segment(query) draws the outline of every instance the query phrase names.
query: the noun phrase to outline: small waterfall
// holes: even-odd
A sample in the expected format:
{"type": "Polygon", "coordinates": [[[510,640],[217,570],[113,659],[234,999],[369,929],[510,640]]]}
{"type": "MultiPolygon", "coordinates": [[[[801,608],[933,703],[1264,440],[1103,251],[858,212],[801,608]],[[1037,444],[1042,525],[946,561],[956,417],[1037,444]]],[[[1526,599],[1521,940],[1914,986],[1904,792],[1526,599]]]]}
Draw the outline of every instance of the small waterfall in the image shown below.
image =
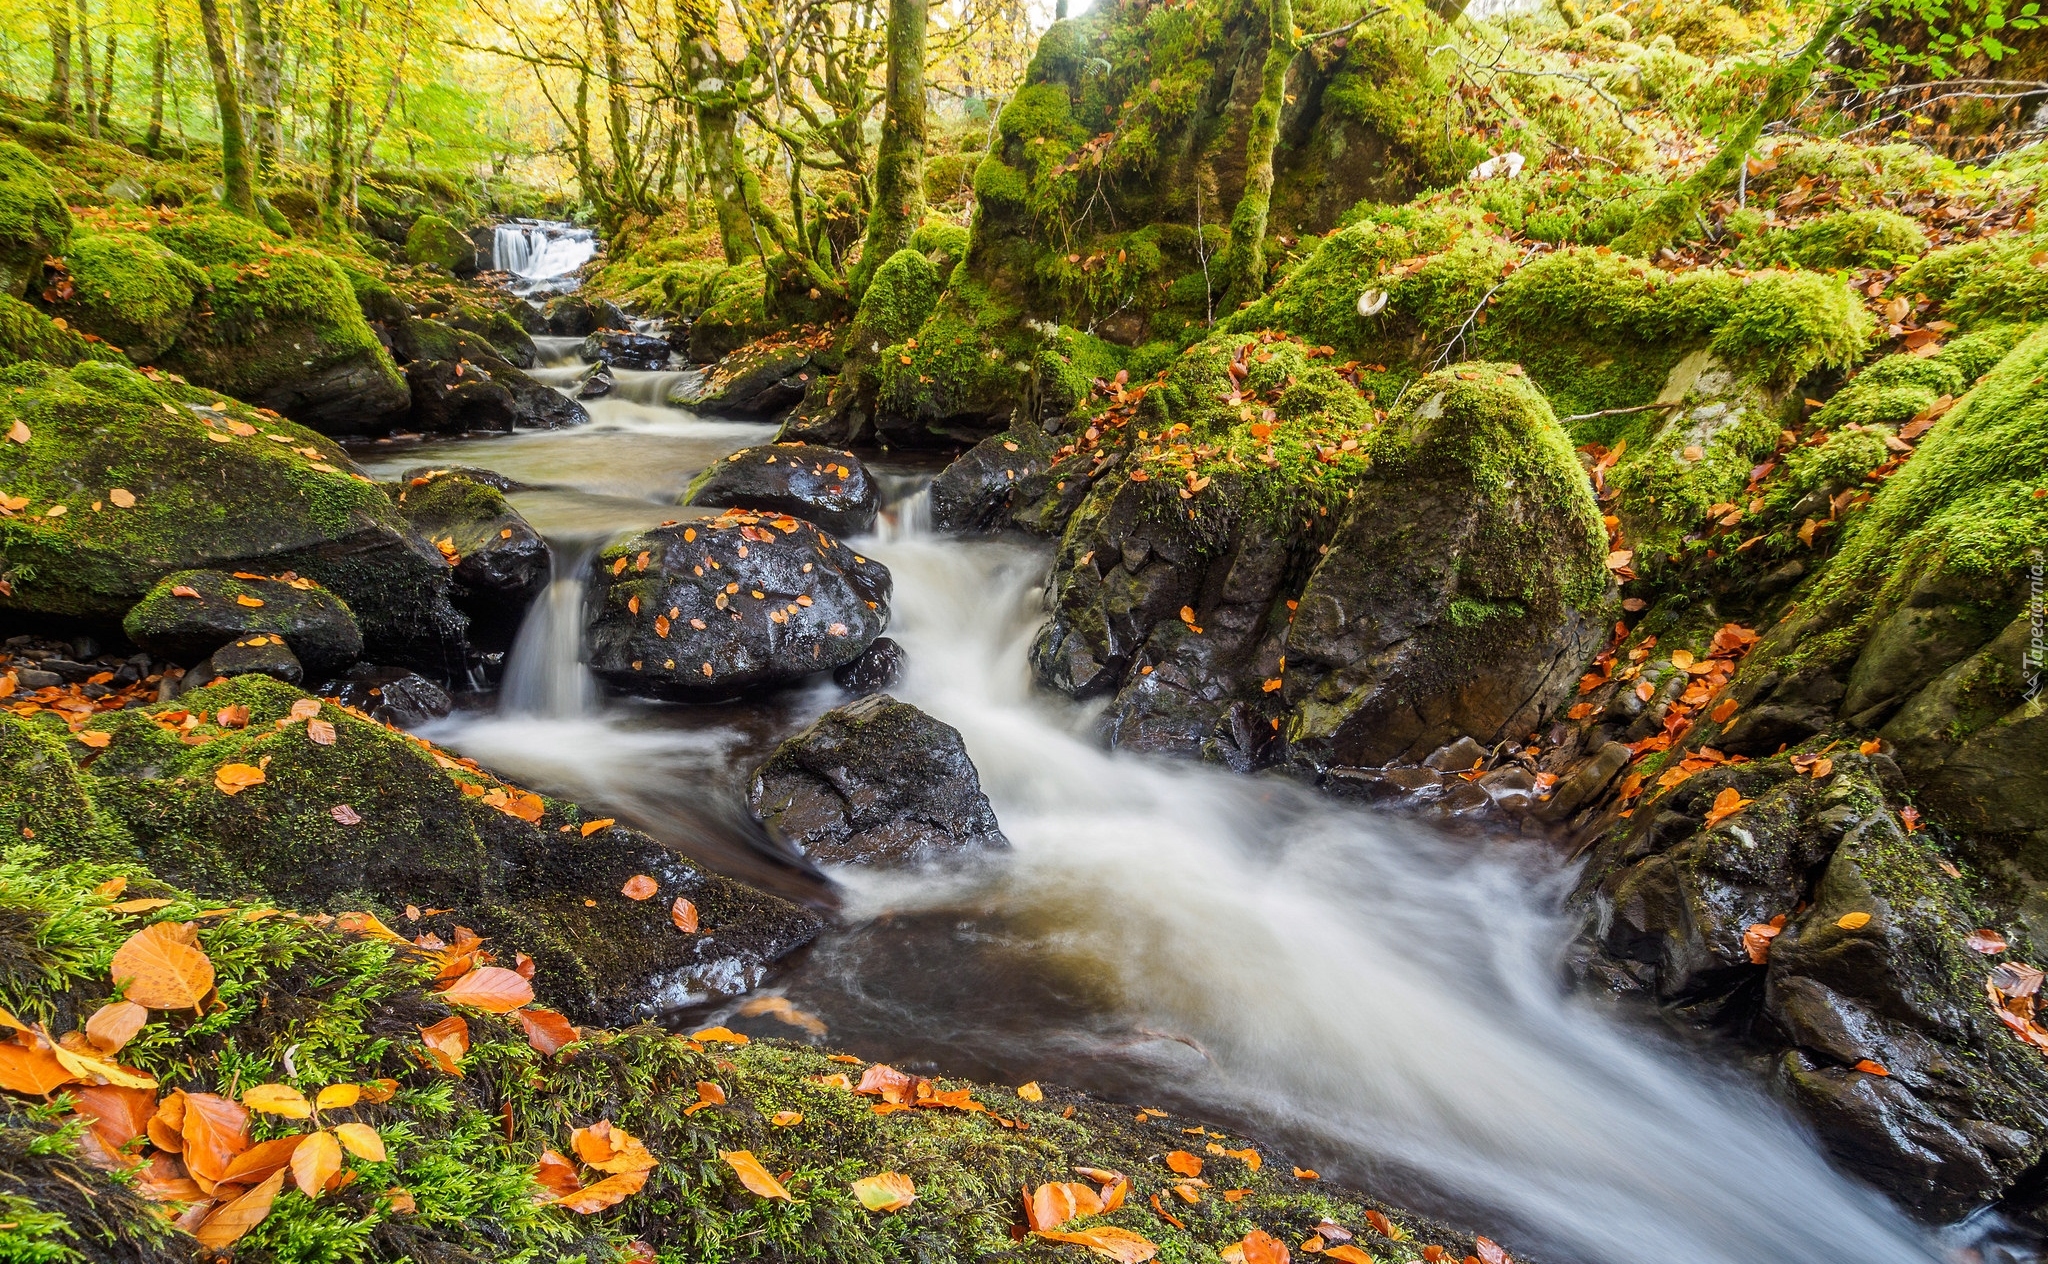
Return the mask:
{"type": "Polygon", "coordinates": [[[592,539],[554,548],[551,583],[527,614],[509,656],[501,687],[501,709],[507,714],[549,719],[574,719],[596,714],[600,696],[596,679],[581,660],[587,566],[599,543],[592,539]]]}
{"type": "Polygon", "coordinates": [[[589,229],[557,221],[519,220],[497,225],[493,238],[493,269],[510,273],[526,284],[513,286],[515,290],[557,289],[597,252],[597,239],[589,229]]]}

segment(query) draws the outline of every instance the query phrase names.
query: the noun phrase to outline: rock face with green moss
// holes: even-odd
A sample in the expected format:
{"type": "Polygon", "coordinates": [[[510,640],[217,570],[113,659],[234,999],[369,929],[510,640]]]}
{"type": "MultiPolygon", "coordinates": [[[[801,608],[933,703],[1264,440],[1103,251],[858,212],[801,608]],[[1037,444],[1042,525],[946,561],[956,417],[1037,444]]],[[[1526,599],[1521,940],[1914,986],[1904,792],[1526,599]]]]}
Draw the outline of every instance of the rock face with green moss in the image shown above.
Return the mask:
{"type": "Polygon", "coordinates": [[[432,431],[484,430],[508,431],[517,427],[550,428],[584,424],[590,418],[581,405],[533,378],[502,355],[499,347],[482,334],[420,316],[405,320],[403,342],[393,341],[402,361],[412,403],[406,423],[432,431]]]}
{"type": "Polygon", "coordinates": [[[529,608],[549,584],[552,562],[548,544],[495,487],[454,470],[406,471],[393,499],[411,527],[431,542],[451,566],[451,598],[470,620],[470,640],[486,652],[508,652],[529,608]]]}
{"type": "MultiPolygon", "coordinates": [[[[1930,1221],[1948,1220],[2002,1195],[2048,1151],[2048,1067],[2038,1051],[2006,1029],[1984,996],[1983,978],[1996,962],[1964,946],[1974,928],[1987,923],[1983,874],[1944,875],[1942,850],[1925,834],[1907,834],[1895,810],[1904,782],[1889,757],[1836,753],[1828,776],[1816,780],[1784,758],[1702,772],[1610,832],[1594,850],[1576,898],[1591,920],[1577,966],[1606,989],[1645,995],[1676,1021],[1723,1032],[1773,1061],[1773,1091],[1805,1119],[1835,1159],[1930,1221]],[[1732,786],[1746,806],[1711,825],[1702,820],[1718,795],[1732,786]],[[1780,918],[1781,933],[1759,940],[1755,930],[1780,918]]],[[[2041,1196],[2021,1190],[2014,1210],[2038,1216],[2041,1196]]],[[[2033,957],[2024,941],[2013,943],[2016,958],[2033,957]]]]}
{"type": "Polygon", "coordinates": [[[477,248],[467,235],[443,217],[433,214],[425,214],[418,217],[407,232],[404,245],[407,261],[416,265],[432,265],[457,276],[469,276],[477,273],[479,265],[477,248]]]}
{"type": "Polygon", "coordinates": [[[593,558],[584,645],[590,668],[615,689],[646,696],[696,700],[724,698],[801,679],[852,662],[886,628],[892,585],[888,570],[807,522],[788,516],[729,510],[718,516],[657,528],[610,543],[593,558]]]}
{"type": "Polygon", "coordinates": [[[108,232],[79,237],[63,257],[71,285],[70,295],[50,307],[75,327],[91,330],[123,350],[138,364],[150,364],[169,349],[186,328],[196,300],[211,287],[204,273],[195,265],[150,238],[134,233],[108,232]]]}
{"type": "Polygon", "coordinates": [[[344,601],[313,581],[294,576],[277,578],[216,570],[186,570],[164,576],[124,617],[122,626],[129,638],[152,654],[183,664],[192,665],[227,643],[252,634],[280,635],[309,673],[333,674],[357,661],[364,643],[353,613],[344,601]]]}
{"type": "Polygon", "coordinates": [[[60,327],[44,312],[18,299],[0,293],[0,365],[33,360],[64,367],[106,353],[69,326],[60,327]]]}
{"type": "Polygon", "coordinates": [[[45,258],[62,255],[71,240],[72,222],[69,210],[54,188],[52,173],[32,152],[12,141],[0,143],[0,290],[17,299],[40,282],[45,258]]]}
{"type": "Polygon", "coordinates": [[[27,362],[0,371],[0,414],[27,429],[28,441],[0,444],[0,488],[27,503],[0,520],[9,593],[0,597],[0,611],[75,626],[114,626],[166,575],[190,569],[298,573],[336,593],[354,613],[372,655],[446,671],[461,661],[464,621],[448,600],[446,561],[407,528],[387,497],[328,439],[205,390],[148,378],[126,366],[92,360],[64,370],[27,362]]]}
{"type": "Polygon", "coordinates": [[[742,449],[707,467],[690,485],[679,503],[707,507],[749,509],[764,513],[794,515],[836,534],[860,534],[874,529],[881,496],[866,466],[852,452],[813,445],[780,443],[772,445],[742,449]]]}

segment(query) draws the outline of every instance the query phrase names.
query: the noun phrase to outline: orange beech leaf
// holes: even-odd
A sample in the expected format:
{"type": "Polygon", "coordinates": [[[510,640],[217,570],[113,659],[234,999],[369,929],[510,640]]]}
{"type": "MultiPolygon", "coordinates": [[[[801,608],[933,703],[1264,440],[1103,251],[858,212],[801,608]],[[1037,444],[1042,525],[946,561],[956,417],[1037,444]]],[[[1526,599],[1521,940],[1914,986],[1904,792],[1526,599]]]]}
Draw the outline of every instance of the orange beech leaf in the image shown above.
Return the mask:
{"type": "Polygon", "coordinates": [[[1858,930],[1867,925],[1872,919],[1869,913],[1861,911],[1854,911],[1841,916],[1836,922],[1837,927],[1846,930],[1858,930]]]}
{"type": "Polygon", "coordinates": [[[702,1043],[729,1043],[737,1045],[745,1045],[750,1042],[750,1038],[742,1034],[735,1033],[722,1026],[717,1026],[693,1032],[688,1039],[702,1043]]]}
{"type": "Polygon", "coordinates": [[[532,984],[515,971],[498,966],[483,966],[468,972],[436,995],[445,1002],[479,1009],[496,1014],[510,1013],[533,1000],[532,984]]]}
{"type": "Polygon", "coordinates": [[[1195,1177],[1200,1175],[1205,1162],[1199,1157],[1189,1152],[1176,1150],[1168,1153],[1165,1157],[1165,1163],[1171,1170],[1186,1176],[1195,1177]]]}
{"type": "Polygon", "coordinates": [[[580,827],[581,836],[588,837],[596,832],[610,827],[616,823],[615,818],[603,818],[584,822],[580,827]]]}
{"type": "Polygon", "coordinates": [[[1222,1150],[1223,1155],[1240,1160],[1253,1172],[1257,1172],[1262,1167],[1262,1158],[1255,1149],[1247,1147],[1239,1150],[1222,1150]]]}
{"type": "Polygon", "coordinates": [[[92,749],[103,749],[109,745],[112,739],[112,734],[95,730],[82,730],[73,734],[73,738],[92,749]]]}
{"type": "Polygon", "coordinates": [[[1104,1209],[1101,1197],[1093,1186],[1074,1182],[1057,1182],[1039,1185],[1026,1199],[1026,1218],[1028,1226],[1035,1230],[1052,1230],[1078,1217],[1102,1214],[1104,1209]]]}
{"type": "Polygon", "coordinates": [[[1298,1179],[1311,1181],[1320,1179],[1320,1174],[1315,1170],[1296,1166],[1292,1170],[1294,1176],[1298,1179]]]}
{"type": "Polygon", "coordinates": [[[1757,965],[1767,965],[1772,942],[1783,930],[1782,915],[1771,923],[1755,923],[1748,926],[1742,934],[1742,944],[1751,962],[1757,965]]]}
{"type": "MultiPolygon", "coordinates": [[[[89,1082],[101,1081],[126,1088],[154,1088],[155,1080],[139,1072],[97,1055],[83,1032],[69,1032],[50,1049],[52,1056],[78,1080],[89,1082]]],[[[46,1035],[39,1030],[37,1035],[46,1035]]]]}
{"type": "Polygon", "coordinates": [[[699,917],[697,909],[691,901],[678,896],[671,906],[671,922],[683,933],[693,933],[699,930],[699,917]]]}
{"type": "Polygon", "coordinates": [[[587,1127],[576,1129],[571,1136],[572,1149],[584,1163],[598,1170],[613,1174],[631,1171],[645,1171],[654,1168],[658,1162],[637,1138],[611,1124],[609,1120],[602,1119],[587,1127]]]}
{"type": "Polygon", "coordinates": [[[461,1016],[451,1016],[430,1026],[419,1028],[420,1033],[437,1065],[446,1071],[460,1077],[462,1072],[458,1064],[469,1050],[470,1042],[467,1022],[461,1016]]]}
{"type": "Polygon", "coordinates": [[[181,1161],[173,1154],[159,1152],[135,1170],[137,1192],[147,1199],[158,1202],[193,1202],[205,1198],[205,1193],[188,1175],[181,1161]]]}
{"type": "Polygon", "coordinates": [[[46,1096],[56,1089],[82,1078],[59,1062],[51,1045],[39,1039],[30,1045],[0,1041],[0,1089],[31,1095],[46,1096]]]}
{"type": "Polygon", "coordinates": [[[906,1105],[913,1103],[917,1098],[919,1085],[927,1082],[899,1071],[885,1064],[878,1063],[867,1067],[854,1091],[861,1094],[876,1095],[893,1104],[906,1105]]]}
{"type": "Polygon", "coordinates": [[[1853,1065],[1852,1070],[1878,1077],[1889,1077],[1889,1070],[1881,1064],[1871,1059],[1861,1059],[1853,1065]]]}
{"type": "Polygon", "coordinates": [[[915,1199],[915,1187],[911,1177],[894,1171],[857,1179],[851,1182],[852,1192],[864,1208],[876,1212],[894,1212],[910,1205],[915,1199]]]}
{"type": "Polygon", "coordinates": [[[194,945],[197,929],[190,923],[157,922],[132,934],[115,954],[111,964],[111,975],[116,988],[126,987],[126,999],[152,1009],[196,1008],[214,984],[215,972],[208,955],[194,945]]]}
{"type": "Polygon", "coordinates": [[[558,1197],[573,1193],[582,1187],[574,1164],[558,1152],[550,1148],[544,1149],[537,1163],[534,1175],[535,1181],[558,1197]]]}
{"type": "Polygon", "coordinates": [[[314,744],[324,746],[333,746],[337,739],[336,729],[332,723],[318,718],[307,720],[307,736],[314,744]]]}
{"type": "Polygon", "coordinates": [[[1431,1244],[1422,1247],[1422,1258],[1429,1264],[1437,1264],[1447,1258],[1448,1252],[1440,1245],[1431,1244]]]}
{"type": "Polygon", "coordinates": [[[316,1110],[340,1109],[352,1106],[363,1096],[362,1086],[351,1083],[341,1083],[327,1086],[319,1090],[314,1102],[316,1110]]]}
{"type": "Polygon", "coordinates": [[[250,1147],[247,1133],[248,1111],[237,1103],[212,1093],[185,1093],[183,1102],[182,1153],[189,1173],[205,1187],[224,1180],[227,1167],[234,1157],[250,1147]]]}
{"type": "Polygon", "coordinates": [[[1365,1214],[1366,1221],[1375,1232],[1386,1238],[1398,1240],[1402,1235],[1387,1216],[1376,1210],[1368,1209],[1365,1214]]]}
{"type": "Polygon", "coordinates": [[[1347,1244],[1331,1247],[1322,1252],[1325,1258],[1342,1261],[1346,1264],[1377,1264],[1373,1257],[1358,1247],[1347,1244]]]}
{"type": "Polygon", "coordinates": [[[117,1051],[136,1035],[148,1020],[148,1009],[140,1004],[123,1000],[109,1003],[98,1008],[87,1020],[85,1030],[88,1039],[103,1052],[110,1053],[117,1051]]]}
{"type": "Polygon", "coordinates": [[[151,1141],[159,1149],[173,1154],[182,1153],[183,1146],[182,1133],[187,1095],[182,1090],[173,1089],[159,1101],[156,1112],[145,1126],[151,1141]]]}
{"type": "Polygon", "coordinates": [[[227,1247],[245,1235],[267,1216],[282,1187],[286,1171],[281,1167],[260,1183],[233,1200],[214,1209],[194,1231],[195,1236],[202,1245],[218,1250],[227,1247]]]}
{"type": "Polygon", "coordinates": [[[1732,785],[1721,790],[1714,800],[1706,816],[1706,826],[1711,827],[1730,816],[1734,815],[1754,801],[1743,797],[1732,785]]]}
{"type": "Polygon", "coordinates": [[[342,1146],[350,1153],[368,1162],[383,1162],[386,1157],[386,1149],[380,1135],[369,1125],[358,1122],[345,1122],[335,1126],[333,1133],[342,1146]]]}
{"type": "Polygon", "coordinates": [[[1158,1248],[1154,1243],[1131,1231],[1111,1226],[1099,1226],[1074,1232],[1039,1231],[1037,1235],[1052,1241],[1084,1246],[1095,1254],[1120,1264],[1143,1264],[1157,1256],[1158,1248]]]}
{"type": "Polygon", "coordinates": [[[174,901],[163,898],[140,898],[121,902],[108,906],[111,912],[126,914],[151,911],[155,909],[169,906],[174,901]]]}
{"type": "Polygon", "coordinates": [[[512,1011],[522,1025],[529,1045],[544,1055],[551,1055],[580,1038],[578,1031],[563,1015],[543,1008],[529,1006],[512,1011]]]}
{"type": "Polygon", "coordinates": [[[381,1104],[389,1101],[395,1094],[399,1086],[396,1080],[385,1078],[359,1083],[363,1100],[373,1104],[381,1104]]]}
{"type": "Polygon", "coordinates": [[[400,1186],[393,1186],[385,1192],[385,1198],[392,1211],[403,1214],[409,1214],[416,1211],[416,1202],[410,1192],[400,1186]]]}
{"type": "Polygon", "coordinates": [[[748,1150],[720,1151],[718,1156],[732,1168],[746,1188],[764,1198],[780,1198],[794,1202],[794,1197],[748,1150]]]}
{"type": "Polygon", "coordinates": [[[1987,955],[1993,955],[2007,951],[2009,945],[2005,938],[1995,930],[1979,928],[1973,931],[1965,940],[1965,946],[1976,952],[1987,955]]]}
{"type": "Polygon", "coordinates": [[[292,1154],[306,1138],[306,1134],[295,1134],[256,1144],[230,1161],[222,1177],[223,1183],[248,1184],[259,1182],[289,1164],[292,1154]]]}
{"type": "Polygon", "coordinates": [[[372,914],[364,912],[346,912],[335,915],[334,925],[337,931],[363,935],[395,943],[406,944],[410,942],[392,930],[372,914]]]}
{"type": "Polygon", "coordinates": [[[262,784],[267,780],[264,770],[258,766],[236,762],[223,764],[215,773],[215,786],[221,793],[232,796],[251,786],[262,784]]]}
{"type": "Polygon", "coordinates": [[[648,1178],[648,1172],[643,1170],[610,1175],[590,1185],[564,1195],[555,1204],[575,1214],[592,1214],[615,1205],[627,1197],[643,1188],[648,1178]]]}
{"type": "Polygon", "coordinates": [[[72,1089],[77,1116],[90,1121],[91,1131],[107,1149],[117,1151],[145,1132],[149,1120],[157,1109],[157,1095],[154,1089],[128,1088],[110,1085],[87,1085],[72,1089]]]}
{"type": "Polygon", "coordinates": [[[1898,814],[1903,825],[1908,833],[1917,831],[1920,826],[1921,815],[1915,806],[1907,805],[1899,809],[1898,814]]]}
{"type": "Polygon", "coordinates": [[[1475,1247],[1483,1264],[1513,1264],[1512,1257],[1496,1243],[1483,1236],[1475,1237],[1475,1247]]]}
{"type": "Polygon", "coordinates": [[[802,1111],[790,1110],[777,1111],[770,1121],[774,1126],[783,1127],[788,1127],[800,1124],[804,1117],[802,1111]]]}
{"type": "Polygon", "coordinates": [[[658,892],[658,883],[647,874],[635,874],[621,886],[621,894],[634,901],[644,901],[658,892]]]}
{"type": "Polygon", "coordinates": [[[1032,1102],[1041,1102],[1043,1098],[1043,1092],[1037,1082],[1033,1081],[1020,1086],[1016,1090],[1017,1096],[1022,1100],[1032,1102]]]}
{"type": "Polygon", "coordinates": [[[297,1088],[280,1083],[257,1085],[243,1093],[241,1103],[250,1110],[295,1119],[306,1119],[313,1113],[313,1106],[297,1088]]]}
{"type": "Polygon", "coordinates": [[[1241,1252],[1242,1264],[1288,1264],[1290,1255],[1284,1243],[1262,1230],[1252,1229],[1238,1245],[1241,1252]]]}
{"type": "Polygon", "coordinates": [[[1739,710],[1739,704],[1734,698],[1723,700],[1709,712],[1709,718],[1716,723],[1725,723],[1739,710]]]}
{"type": "Polygon", "coordinates": [[[697,1112],[715,1105],[725,1104],[727,1099],[722,1089],[716,1084],[701,1080],[696,1086],[697,1101],[684,1110],[685,1117],[692,1116],[697,1112]]]}
{"type": "Polygon", "coordinates": [[[1155,1192],[1149,1196],[1150,1205],[1155,1214],[1177,1228],[1185,1230],[1185,1224],[1163,1205],[1159,1195],[1155,1192]]]}
{"type": "Polygon", "coordinates": [[[324,1130],[307,1136],[292,1155],[289,1166],[295,1183],[300,1191],[316,1199],[325,1191],[341,1170],[342,1152],[339,1142],[332,1132],[324,1130]]]}
{"type": "Polygon", "coordinates": [[[844,1073],[833,1073],[835,1074],[807,1077],[808,1081],[824,1087],[841,1089],[850,1092],[854,1091],[852,1081],[844,1073]]]}

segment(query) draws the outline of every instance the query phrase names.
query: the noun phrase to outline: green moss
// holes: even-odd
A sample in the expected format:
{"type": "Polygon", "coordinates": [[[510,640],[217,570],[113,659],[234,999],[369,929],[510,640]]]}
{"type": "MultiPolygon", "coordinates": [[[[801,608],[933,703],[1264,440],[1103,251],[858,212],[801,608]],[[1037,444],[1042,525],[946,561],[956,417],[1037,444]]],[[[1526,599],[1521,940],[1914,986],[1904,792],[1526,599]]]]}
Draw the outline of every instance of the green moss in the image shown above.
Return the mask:
{"type": "Polygon", "coordinates": [[[972,178],[974,194],[981,203],[1008,210],[1020,210],[1025,207],[1030,195],[1029,185],[1024,174],[1009,166],[993,153],[982,158],[976,167],[972,178]]]}
{"type": "Polygon", "coordinates": [[[1892,292],[1909,296],[1924,295],[1940,304],[1942,316],[1966,330],[1988,323],[2033,321],[2048,313],[2048,270],[2033,263],[2034,257],[2048,247],[2048,232],[1984,237],[1935,250],[1898,276],[1892,292]]]}
{"type": "Polygon", "coordinates": [[[900,342],[914,335],[931,315],[940,286],[940,278],[931,261],[913,241],[912,245],[895,253],[876,270],[847,334],[846,345],[860,352],[900,342]]]}
{"type": "Polygon", "coordinates": [[[704,284],[700,296],[701,306],[691,328],[690,352],[694,360],[713,361],[768,332],[771,326],[765,307],[765,273],[759,256],[750,256],[738,264],[719,269],[704,284]]]}
{"type": "Polygon", "coordinates": [[[1785,513],[1814,490],[1838,491],[1864,481],[1869,474],[1891,458],[1882,436],[1865,430],[1837,434],[1821,445],[1804,444],[1792,450],[1785,458],[1783,476],[1770,482],[1765,497],[1767,512],[1785,513]]]}
{"type": "Polygon", "coordinates": [[[69,245],[72,228],[71,214],[54,188],[52,173],[35,155],[15,142],[0,142],[0,291],[20,298],[40,275],[44,257],[63,254],[69,245]]]}
{"type": "Polygon", "coordinates": [[[1931,406],[1943,395],[1956,396],[1965,390],[1969,381],[1946,357],[1933,358],[1899,354],[1879,359],[1832,396],[1815,416],[1815,422],[1832,429],[1846,423],[1900,425],[1931,406]]]}
{"type": "Polygon", "coordinates": [[[910,241],[910,247],[925,254],[937,271],[940,285],[948,278],[955,267],[966,259],[971,237],[969,229],[950,221],[933,219],[929,220],[914,232],[910,241]]]}
{"type": "Polygon", "coordinates": [[[73,326],[94,333],[121,348],[138,364],[149,363],[169,348],[185,327],[195,301],[209,288],[206,276],[198,267],[152,239],[135,233],[111,232],[79,237],[64,257],[73,287],[71,296],[51,306],[73,326]]]}
{"type": "Polygon", "coordinates": [[[416,219],[407,234],[405,245],[406,258],[411,264],[436,266],[451,273],[466,274],[476,269],[476,249],[470,239],[446,219],[434,214],[423,214],[416,219]]]}
{"type": "Polygon", "coordinates": [[[93,344],[71,328],[58,328],[47,314],[16,298],[0,293],[0,363],[11,364],[23,361],[38,361],[60,366],[74,364],[97,354],[93,344]]]}
{"type": "Polygon", "coordinates": [[[1917,222],[1896,212],[1878,207],[1833,212],[1787,228],[1776,229],[1746,242],[1736,257],[1749,266],[1781,262],[1817,270],[1896,267],[1925,255],[1929,242],[1917,222]]]}

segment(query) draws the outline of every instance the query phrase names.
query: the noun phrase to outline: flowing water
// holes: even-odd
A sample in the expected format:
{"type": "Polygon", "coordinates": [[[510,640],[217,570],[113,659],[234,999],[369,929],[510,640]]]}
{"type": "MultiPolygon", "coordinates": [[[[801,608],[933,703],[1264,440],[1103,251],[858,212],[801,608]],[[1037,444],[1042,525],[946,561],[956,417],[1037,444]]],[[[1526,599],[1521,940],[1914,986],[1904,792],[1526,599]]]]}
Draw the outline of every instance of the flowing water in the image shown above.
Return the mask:
{"type": "Polygon", "coordinates": [[[597,239],[590,229],[559,221],[517,220],[497,225],[494,231],[492,269],[512,274],[511,291],[524,296],[573,289],[572,275],[597,252],[597,239]]]}
{"type": "MultiPolygon", "coordinates": [[[[738,877],[840,908],[835,926],[777,989],[828,1024],[830,1043],[911,1067],[1017,1083],[1040,1078],[1241,1122],[1327,1173],[1559,1259],[1596,1264],[1940,1260],[1945,1253],[1881,1199],[1834,1172],[1786,1115],[1742,1078],[1561,990],[1555,961],[1568,929],[1555,910],[1569,878],[1546,847],[1520,839],[1452,839],[1270,779],[1114,755],[1092,740],[1089,709],[1033,691],[1025,664],[1050,550],[1023,542],[939,538],[925,528],[919,495],[902,498],[864,549],[890,566],[896,583],[892,630],[910,661],[896,694],[960,729],[1013,850],[958,867],[907,874],[834,872],[832,890],[767,854],[738,807],[745,771],[779,740],[845,697],[826,682],[724,707],[674,707],[603,698],[576,656],[585,558],[608,535],[692,513],[672,504],[694,471],[771,430],[661,407],[669,375],[620,373],[620,390],[591,404],[591,426],[364,454],[380,475],[428,460],[483,465],[532,485],[512,499],[556,547],[557,581],[523,628],[496,703],[441,722],[432,737],[513,777],[642,826],[738,877]]],[[[801,1033],[712,1004],[700,1014],[796,1037],[801,1033]]]]}

